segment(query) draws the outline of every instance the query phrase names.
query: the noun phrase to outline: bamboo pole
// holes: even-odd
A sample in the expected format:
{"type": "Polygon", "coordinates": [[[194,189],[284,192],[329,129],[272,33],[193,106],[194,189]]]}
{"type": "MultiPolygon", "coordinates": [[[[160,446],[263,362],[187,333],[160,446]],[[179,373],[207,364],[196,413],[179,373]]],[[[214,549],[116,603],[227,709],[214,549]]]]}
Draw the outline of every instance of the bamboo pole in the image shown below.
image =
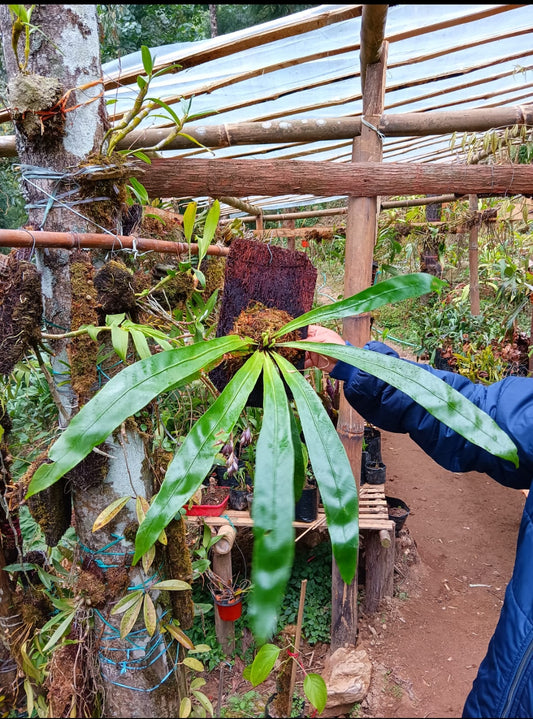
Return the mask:
{"type": "Polygon", "coordinates": [[[261,208],[253,205],[238,198],[225,196],[218,197],[219,201],[231,206],[239,210],[250,213],[255,217],[262,214],[261,208]]]}
{"type": "MultiPolygon", "coordinates": [[[[337,208],[282,213],[276,214],[263,214],[263,221],[280,221],[292,219],[299,219],[329,216],[342,215],[347,213],[347,207],[339,207],[337,208]]],[[[410,207],[422,206],[430,204],[434,202],[447,203],[455,202],[461,199],[461,196],[457,196],[453,194],[447,194],[434,197],[433,199],[428,197],[393,201],[386,201],[381,203],[381,210],[388,209],[410,207]]],[[[244,222],[255,222],[255,215],[248,215],[237,218],[244,222]]],[[[231,218],[223,218],[220,223],[223,224],[231,222],[231,218]]],[[[218,199],[224,201],[223,197],[218,199]]]]}
{"type": "MultiPolygon", "coordinates": [[[[198,254],[198,245],[194,243],[189,244],[178,242],[158,240],[151,238],[141,238],[128,235],[119,235],[92,233],[60,232],[0,229],[0,247],[37,247],[79,249],[86,249],[129,250],[135,252],[144,252],[149,251],[179,255],[185,253],[198,254]]],[[[207,255],[226,256],[230,248],[217,245],[210,245],[207,250],[207,255]]]]}
{"type": "MultiPolygon", "coordinates": [[[[307,579],[302,579],[301,586],[297,619],[296,630],[294,642],[294,653],[298,658],[300,644],[305,600],[307,581],[307,579]]],[[[296,659],[292,664],[289,688],[289,696],[290,706],[292,709],[292,704],[295,684],[297,667],[296,659]]]]}
{"type": "Polygon", "coordinates": [[[361,46],[360,55],[361,77],[361,85],[364,93],[367,66],[376,63],[380,61],[382,52],[384,39],[388,5],[384,4],[365,4],[363,7],[361,25],[361,46]]]}
{"type": "MultiPolygon", "coordinates": [[[[363,17],[361,33],[361,77],[365,79],[363,89],[363,120],[360,136],[355,138],[353,144],[352,162],[347,166],[353,175],[357,174],[359,167],[369,164],[380,166],[382,159],[382,138],[377,128],[384,106],[388,45],[384,39],[385,15],[380,15],[381,19],[378,25],[378,34],[372,34],[367,22],[374,16],[370,13],[363,17]],[[379,61],[366,65],[367,60],[374,57],[379,54],[379,61]],[[367,39],[372,46],[368,49],[364,47],[367,39]]],[[[365,191],[348,196],[345,256],[344,296],[348,297],[371,286],[373,253],[377,234],[377,222],[379,214],[379,193],[369,192],[367,184],[365,191]]],[[[357,571],[350,585],[344,584],[335,560],[332,564],[332,599],[331,652],[343,646],[356,644],[358,611],[357,604],[357,571]]],[[[362,442],[364,434],[364,420],[349,404],[341,391],[337,431],[348,456],[358,489],[360,481],[362,442]]],[[[363,346],[370,336],[370,316],[366,313],[356,317],[351,317],[343,319],[343,337],[356,346],[363,346]]]]}
{"type": "MultiPolygon", "coordinates": [[[[361,134],[361,116],[332,118],[320,117],[271,121],[267,123],[258,122],[230,123],[219,125],[185,125],[183,132],[209,148],[215,148],[255,144],[314,142],[324,140],[349,140],[361,134]]],[[[518,106],[480,109],[383,114],[379,119],[378,130],[388,137],[422,136],[458,132],[483,132],[491,129],[533,124],[533,105],[519,105],[518,106]]],[[[132,131],[116,147],[120,150],[154,147],[168,135],[169,128],[151,128],[132,131]]],[[[0,157],[13,157],[17,155],[14,136],[0,137],[0,157]]],[[[199,145],[184,136],[178,136],[164,148],[169,150],[195,148],[199,145]]]]}

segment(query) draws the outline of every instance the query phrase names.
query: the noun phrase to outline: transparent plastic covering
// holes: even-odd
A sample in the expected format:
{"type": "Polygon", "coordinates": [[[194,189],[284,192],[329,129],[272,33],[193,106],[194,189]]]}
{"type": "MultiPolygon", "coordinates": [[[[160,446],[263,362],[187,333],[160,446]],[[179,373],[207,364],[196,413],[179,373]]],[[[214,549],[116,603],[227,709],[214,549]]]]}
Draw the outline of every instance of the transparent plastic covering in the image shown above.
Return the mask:
{"type": "MultiPolygon", "coordinates": [[[[361,5],[321,5],[290,16],[216,38],[198,42],[173,44],[151,49],[156,69],[176,62],[182,69],[154,78],[149,95],[165,100],[181,116],[185,104],[190,102],[190,113],[203,116],[190,124],[194,127],[229,123],[260,122],[361,116],[362,109],[360,67],[361,5]],[[301,33],[309,20],[324,26],[301,33]]],[[[531,92],[533,11],[530,5],[420,5],[389,5],[384,36],[389,41],[384,114],[491,108],[531,104],[531,92]]],[[[224,148],[171,150],[161,152],[163,156],[234,158],[280,158],[308,161],[350,162],[352,143],[351,139],[233,146],[224,148]]],[[[451,134],[420,137],[383,137],[383,162],[461,162],[460,145],[451,148],[451,134]]],[[[140,51],[103,65],[105,81],[120,79],[121,87],[106,91],[107,99],[116,101],[109,110],[117,114],[129,111],[137,92],[136,76],[143,73],[140,51]]],[[[242,199],[268,209],[308,204],[333,199],[310,196],[250,197],[242,199]]],[[[149,116],[139,127],[169,127],[169,120],[149,116]]]]}

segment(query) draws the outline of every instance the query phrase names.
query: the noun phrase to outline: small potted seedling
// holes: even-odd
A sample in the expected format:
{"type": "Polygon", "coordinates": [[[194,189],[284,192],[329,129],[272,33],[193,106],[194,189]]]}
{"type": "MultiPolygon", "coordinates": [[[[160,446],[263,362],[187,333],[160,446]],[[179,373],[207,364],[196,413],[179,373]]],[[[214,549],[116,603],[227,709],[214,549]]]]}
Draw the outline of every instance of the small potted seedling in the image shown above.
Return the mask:
{"type": "Polygon", "coordinates": [[[245,593],[250,590],[251,584],[249,580],[245,580],[234,582],[225,580],[210,569],[207,569],[206,576],[211,593],[220,618],[225,621],[235,621],[242,615],[242,600],[245,593]]]}

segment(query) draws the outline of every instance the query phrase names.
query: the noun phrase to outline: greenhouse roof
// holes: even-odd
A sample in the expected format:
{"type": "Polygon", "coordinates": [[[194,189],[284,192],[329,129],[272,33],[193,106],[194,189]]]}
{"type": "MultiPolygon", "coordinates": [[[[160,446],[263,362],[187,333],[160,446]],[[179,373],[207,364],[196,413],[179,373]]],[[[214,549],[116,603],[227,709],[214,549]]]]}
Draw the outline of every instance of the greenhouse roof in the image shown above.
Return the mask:
{"type": "MultiPolygon", "coordinates": [[[[363,112],[359,55],[363,5],[321,5],[290,16],[208,40],[151,48],[156,70],[176,63],[182,68],[154,78],[149,93],[165,102],[181,116],[185,105],[190,102],[190,114],[202,116],[191,125],[223,125],[227,123],[264,123],[294,119],[319,122],[321,118],[360,117],[363,112]]],[[[533,15],[530,5],[419,5],[388,5],[384,38],[389,41],[384,114],[529,106],[533,52],[531,38],[533,15]]],[[[163,156],[234,158],[274,158],[348,163],[351,158],[352,139],[216,147],[209,152],[202,148],[162,151],[163,156]]],[[[452,148],[451,134],[416,137],[383,137],[383,162],[465,162],[460,141],[452,148]]],[[[111,107],[117,119],[131,108],[138,91],[136,77],[144,73],[140,52],[103,65],[107,99],[116,101],[111,107]]],[[[263,209],[302,205],[333,199],[307,196],[252,197],[242,198],[263,209]]],[[[168,115],[163,109],[147,119],[141,127],[170,127],[168,115]]]]}

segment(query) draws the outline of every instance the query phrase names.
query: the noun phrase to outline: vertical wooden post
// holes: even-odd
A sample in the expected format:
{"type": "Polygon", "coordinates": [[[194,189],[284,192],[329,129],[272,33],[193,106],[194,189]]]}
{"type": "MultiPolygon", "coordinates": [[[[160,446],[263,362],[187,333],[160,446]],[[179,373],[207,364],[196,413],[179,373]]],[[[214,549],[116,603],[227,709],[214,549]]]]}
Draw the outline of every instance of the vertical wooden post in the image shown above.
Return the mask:
{"type": "MultiPolygon", "coordinates": [[[[380,197],[349,197],[347,211],[345,262],[344,296],[348,297],[372,285],[372,266],[380,203],[380,197]]],[[[365,81],[363,89],[363,120],[360,136],[354,139],[352,157],[352,162],[378,162],[382,160],[382,140],[377,128],[383,111],[387,60],[388,42],[382,42],[378,61],[365,67],[365,81]]],[[[349,586],[343,582],[335,562],[332,564],[332,607],[331,652],[347,644],[355,645],[357,636],[357,574],[349,586]]],[[[362,443],[364,432],[364,419],[349,406],[342,392],[337,429],[347,453],[358,487],[360,479],[362,443]]],[[[362,346],[370,339],[370,316],[366,314],[344,319],[343,336],[355,346],[362,346]]]]}
{"type": "Polygon", "coordinates": [[[478,199],[477,195],[469,195],[469,209],[474,221],[469,232],[469,286],[470,310],[472,315],[480,315],[479,279],[478,256],[479,253],[478,242],[479,225],[477,213],[478,211],[478,199]]]}
{"type": "Polygon", "coordinates": [[[264,230],[263,214],[260,214],[256,216],[256,229],[258,237],[258,239],[262,239],[264,230]]]}
{"type": "Polygon", "coordinates": [[[364,609],[368,614],[376,611],[382,598],[386,596],[392,597],[394,589],[394,565],[395,551],[394,530],[391,530],[392,540],[383,541],[380,532],[370,530],[365,532],[365,561],[367,569],[366,577],[364,609]]]}
{"type": "MultiPolygon", "coordinates": [[[[294,229],[296,224],[295,219],[290,218],[282,220],[282,227],[285,228],[294,229]]],[[[294,251],[296,247],[296,239],[294,235],[289,235],[287,238],[287,249],[294,251]]]]}
{"type": "MultiPolygon", "coordinates": [[[[223,525],[219,530],[218,534],[223,534],[225,538],[218,542],[213,547],[213,554],[212,558],[213,572],[226,582],[233,584],[233,578],[231,551],[236,534],[236,530],[230,526],[223,525]]],[[[217,639],[226,655],[230,655],[235,650],[235,633],[234,622],[221,619],[215,605],[215,628],[217,639]]]]}

